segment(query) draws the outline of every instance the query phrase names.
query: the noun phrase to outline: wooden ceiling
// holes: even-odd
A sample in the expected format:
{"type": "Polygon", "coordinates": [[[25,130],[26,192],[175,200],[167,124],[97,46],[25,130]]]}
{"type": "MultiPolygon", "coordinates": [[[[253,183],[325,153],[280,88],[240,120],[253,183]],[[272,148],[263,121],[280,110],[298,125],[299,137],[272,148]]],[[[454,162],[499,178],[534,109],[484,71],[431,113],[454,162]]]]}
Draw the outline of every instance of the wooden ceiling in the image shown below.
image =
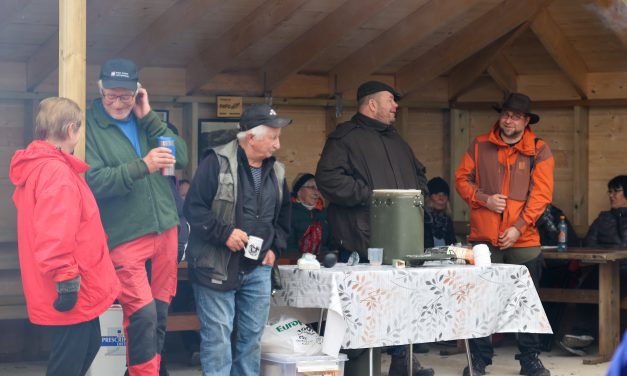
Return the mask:
{"type": "MultiPolygon", "coordinates": [[[[159,67],[183,71],[185,95],[208,94],[207,85],[221,74],[244,74],[253,78],[264,91],[272,91],[296,75],[317,76],[328,80],[328,96],[350,91],[373,75],[387,75],[403,94],[419,93],[436,81],[445,82],[447,100],[456,100],[474,86],[486,80],[503,91],[539,90],[543,86],[561,87],[563,99],[627,99],[627,56],[627,0],[228,0],[87,0],[87,64],[97,66],[110,57],[128,57],[142,67],[159,67]]],[[[55,75],[58,62],[58,2],[54,0],[0,0],[0,61],[25,64],[28,91],[34,91],[46,80],[55,75]]]]}

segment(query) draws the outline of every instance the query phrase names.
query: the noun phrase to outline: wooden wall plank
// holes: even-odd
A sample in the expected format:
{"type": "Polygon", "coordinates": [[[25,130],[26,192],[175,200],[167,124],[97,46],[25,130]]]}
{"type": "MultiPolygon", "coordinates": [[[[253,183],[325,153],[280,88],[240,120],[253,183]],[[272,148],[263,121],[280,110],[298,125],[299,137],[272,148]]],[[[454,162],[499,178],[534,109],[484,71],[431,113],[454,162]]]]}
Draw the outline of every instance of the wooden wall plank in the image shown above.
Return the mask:
{"type": "MultiPolygon", "coordinates": [[[[588,162],[589,134],[589,112],[587,107],[575,106],[573,110],[574,112],[573,141],[573,172],[573,186],[573,213],[571,221],[574,226],[581,227],[587,227],[588,221],[588,193],[589,195],[588,185],[589,175],[588,170],[589,166],[588,162]]],[[[581,232],[580,236],[585,235],[581,232]]]]}

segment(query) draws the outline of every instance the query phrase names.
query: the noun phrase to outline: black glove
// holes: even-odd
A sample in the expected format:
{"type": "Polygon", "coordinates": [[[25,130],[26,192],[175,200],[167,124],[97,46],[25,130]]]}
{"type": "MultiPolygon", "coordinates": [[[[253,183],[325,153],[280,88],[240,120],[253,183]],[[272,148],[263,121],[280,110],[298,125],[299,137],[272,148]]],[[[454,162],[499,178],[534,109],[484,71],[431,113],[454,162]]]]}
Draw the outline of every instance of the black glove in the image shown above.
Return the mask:
{"type": "Polygon", "coordinates": [[[53,306],[57,311],[61,312],[65,312],[71,310],[75,305],[77,301],[78,293],[80,289],[80,285],[81,279],[79,275],[75,278],[67,281],[57,282],[56,287],[58,294],[58,298],[54,301],[53,306]]]}

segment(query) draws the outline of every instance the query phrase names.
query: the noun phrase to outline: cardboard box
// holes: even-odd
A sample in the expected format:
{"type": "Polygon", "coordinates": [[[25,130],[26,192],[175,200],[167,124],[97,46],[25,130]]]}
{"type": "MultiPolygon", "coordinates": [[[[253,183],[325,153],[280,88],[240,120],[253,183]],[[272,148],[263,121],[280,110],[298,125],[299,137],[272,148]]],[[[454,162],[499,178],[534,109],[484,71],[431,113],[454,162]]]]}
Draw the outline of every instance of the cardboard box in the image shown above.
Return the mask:
{"type": "Polygon", "coordinates": [[[340,353],[338,357],[323,355],[317,355],[309,356],[265,353],[261,355],[261,376],[343,376],[344,372],[344,365],[348,358],[345,354],[340,353]]]}
{"type": "Polygon", "coordinates": [[[123,314],[121,305],[114,304],[100,316],[101,338],[101,346],[86,376],[99,376],[124,375],[126,368],[126,341],[123,330],[123,314]]]}

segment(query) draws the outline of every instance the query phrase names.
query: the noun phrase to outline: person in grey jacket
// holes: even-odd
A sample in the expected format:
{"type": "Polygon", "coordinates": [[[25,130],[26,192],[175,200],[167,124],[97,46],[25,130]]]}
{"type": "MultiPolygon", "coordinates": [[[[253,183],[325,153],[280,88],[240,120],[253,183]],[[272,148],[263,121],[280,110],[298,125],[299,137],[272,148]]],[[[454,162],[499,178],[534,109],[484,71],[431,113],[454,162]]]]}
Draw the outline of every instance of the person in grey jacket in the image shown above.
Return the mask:
{"type": "Polygon", "coordinates": [[[271,155],[280,147],[281,128],[291,124],[291,119],[279,117],[269,105],[256,105],[246,109],[240,120],[240,130],[236,140],[209,150],[199,167],[191,183],[184,205],[184,213],[191,227],[187,253],[190,280],[193,286],[198,316],[201,324],[201,346],[200,355],[203,375],[260,375],[260,340],[269,312],[271,289],[271,270],[275,260],[286,247],[290,224],[290,202],[284,166],[271,155]],[[261,237],[262,241],[258,258],[251,259],[245,255],[244,249],[249,241],[249,236],[261,237]]]}

